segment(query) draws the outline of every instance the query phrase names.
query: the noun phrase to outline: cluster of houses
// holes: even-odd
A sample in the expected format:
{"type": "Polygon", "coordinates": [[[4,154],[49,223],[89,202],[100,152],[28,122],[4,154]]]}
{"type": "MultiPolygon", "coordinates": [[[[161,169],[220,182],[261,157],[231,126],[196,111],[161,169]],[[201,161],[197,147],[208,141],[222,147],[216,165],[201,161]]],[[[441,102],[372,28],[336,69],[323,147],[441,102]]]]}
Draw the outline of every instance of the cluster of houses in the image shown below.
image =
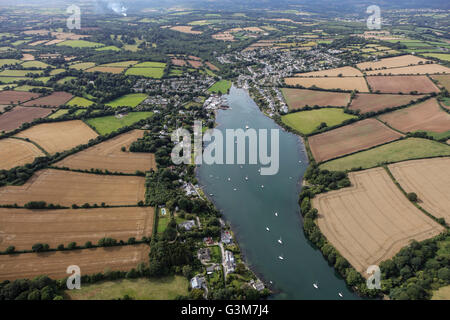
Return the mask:
{"type": "Polygon", "coordinates": [[[143,92],[152,93],[156,95],[163,95],[167,97],[176,95],[189,94],[196,94],[200,95],[206,92],[215,82],[214,78],[206,75],[198,76],[190,75],[192,76],[181,77],[166,79],[139,79],[132,89],[136,92],[143,92]]]}
{"type": "Polygon", "coordinates": [[[208,110],[216,110],[220,108],[227,108],[226,103],[227,105],[226,98],[218,95],[212,94],[209,98],[205,100],[202,107],[208,110]]]}

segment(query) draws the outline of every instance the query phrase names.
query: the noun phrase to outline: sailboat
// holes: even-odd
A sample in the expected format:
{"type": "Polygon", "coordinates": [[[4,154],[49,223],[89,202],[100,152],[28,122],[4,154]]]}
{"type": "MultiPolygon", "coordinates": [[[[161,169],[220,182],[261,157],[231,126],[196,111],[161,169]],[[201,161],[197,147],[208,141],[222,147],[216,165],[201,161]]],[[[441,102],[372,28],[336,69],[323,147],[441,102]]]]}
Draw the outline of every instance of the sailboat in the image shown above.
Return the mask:
{"type": "Polygon", "coordinates": [[[273,213],[276,215],[274,216],[278,216],[278,212],[273,213]]]}
{"type": "Polygon", "coordinates": [[[313,287],[316,289],[320,288],[319,287],[316,281],[314,284],[313,282],[313,287]]]}
{"type": "Polygon", "coordinates": [[[337,294],[342,298],[343,298],[343,294],[340,292],[337,294]]]}
{"type": "Polygon", "coordinates": [[[248,177],[246,175],[245,180],[248,181],[248,177]]]}
{"type": "Polygon", "coordinates": [[[231,181],[231,178],[226,179],[229,181],[231,181]]]}
{"type": "Polygon", "coordinates": [[[261,188],[264,188],[264,185],[261,185],[261,188]]]}
{"type": "Polygon", "coordinates": [[[281,254],[278,258],[281,260],[284,260],[284,258],[281,254]]]}
{"type": "Polygon", "coordinates": [[[266,231],[270,231],[269,227],[266,227],[266,231]]]}
{"type": "Polygon", "coordinates": [[[247,125],[246,124],[245,129],[249,129],[249,126],[247,125]]]}
{"type": "Polygon", "coordinates": [[[281,237],[280,238],[279,240],[278,238],[278,243],[283,244],[281,237]]]}

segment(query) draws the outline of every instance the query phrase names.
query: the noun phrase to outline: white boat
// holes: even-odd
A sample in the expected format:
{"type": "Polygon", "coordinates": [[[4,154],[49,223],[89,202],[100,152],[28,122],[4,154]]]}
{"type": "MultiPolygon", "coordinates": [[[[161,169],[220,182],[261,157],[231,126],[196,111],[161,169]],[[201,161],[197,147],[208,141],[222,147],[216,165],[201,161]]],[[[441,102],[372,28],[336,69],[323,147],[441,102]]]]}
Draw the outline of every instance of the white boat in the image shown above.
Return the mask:
{"type": "Polygon", "coordinates": [[[231,181],[231,178],[226,179],[229,181],[231,181]]]}
{"type": "Polygon", "coordinates": [[[238,189],[235,188],[232,190],[236,191],[238,189]]]}
{"type": "Polygon", "coordinates": [[[279,240],[278,238],[278,243],[283,244],[281,237],[280,238],[279,240]]]}
{"type": "Polygon", "coordinates": [[[245,178],[246,182],[248,179],[247,175],[245,178]]]}
{"type": "Polygon", "coordinates": [[[320,288],[319,287],[316,281],[314,284],[313,282],[313,287],[316,289],[320,288]]]}
{"type": "Polygon", "coordinates": [[[343,294],[340,292],[337,294],[342,298],[343,298],[343,294]]]}
{"type": "Polygon", "coordinates": [[[261,185],[261,188],[264,188],[264,185],[261,185]]]}
{"type": "Polygon", "coordinates": [[[267,227],[266,226],[266,231],[270,231],[271,230],[267,227]]]}
{"type": "Polygon", "coordinates": [[[211,196],[213,196],[213,193],[208,194],[211,196]]]}
{"type": "Polygon", "coordinates": [[[247,125],[246,124],[245,129],[249,129],[249,126],[247,125]]]}
{"type": "Polygon", "coordinates": [[[277,216],[278,216],[278,212],[275,212],[274,215],[277,216]]]}
{"type": "Polygon", "coordinates": [[[284,257],[280,255],[278,258],[281,260],[284,260],[284,257]]]}

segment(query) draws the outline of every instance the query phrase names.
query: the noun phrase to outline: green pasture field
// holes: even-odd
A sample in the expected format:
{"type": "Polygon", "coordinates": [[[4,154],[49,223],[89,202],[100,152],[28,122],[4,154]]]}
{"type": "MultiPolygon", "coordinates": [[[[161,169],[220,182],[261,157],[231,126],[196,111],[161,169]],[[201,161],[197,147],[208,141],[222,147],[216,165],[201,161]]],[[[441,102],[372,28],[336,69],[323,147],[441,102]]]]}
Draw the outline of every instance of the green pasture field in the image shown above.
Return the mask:
{"type": "Polygon", "coordinates": [[[228,80],[220,80],[211,86],[208,90],[210,92],[226,94],[230,88],[232,83],[228,80]]]}
{"type": "Polygon", "coordinates": [[[114,51],[121,51],[121,49],[115,46],[108,46],[104,47],[101,47],[94,50],[99,51],[109,51],[107,50],[114,51]]]}
{"type": "Polygon", "coordinates": [[[450,155],[450,146],[435,141],[418,138],[408,138],[383,145],[369,150],[356,153],[348,156],[323,163],[319,168],[334,171],[342,171],[360,167],[366,169],[374,167],[386,162],[392,163],[406,160],[447,155],[450,155]]]}
{"type": "Polygon", "coordinates": [[[81,107],[88,107],[95,103],[91,101],[82,97],[73,97],[71,100],[66,103],[67,106],[71,106],[72,107],[76,106],[81,107]]]}
{"type": "Polygon", "coordinates": [[[74,80],[78,78],[71,76],[67,76],[57,81],[58,84],[63,84],[67,82],[71,82],[69,81],[74,80]]]}
{"type": "Polygon", "coordinates": [[[95,66],[95,63],[93,62],[81,62],[83,63],[78,63],[70,65],[69,68],[75,69],[78,70],[85,70],[95,66]]]}
{"type": "Polygon", "coordinates": [[[27,74],[29,73],[36,74],[40,74],[43,72],[39,70],[4,70],[0,72],[0,76],[4,77],[8,76],[13,77],[23,77],[27,74]]]}
{"type": "Polygon", "coordinates": [[[440,60],[449,62],[450,60],[450,54],[436,53],[423,53],[425,54],[421,54],[426,57],[430,57],[440,59],[440,60]]]}
{"type": "Polygon", "coordinates": [[[40,61],[26,61],[22,63],[22,66],[25,68],[35,68],[44,69],[48,67],[53,67],[48,64],[40,61]]]}
{"type": "Polygon", "coordinates": [[[46,89],[50,89],[50,90],[53,88],[40,86],[23,85],[14,88],[15,91],[31,91],[33,89],[41,89],[45,88],[46,89]]]}
{"type": "Polygon", "coordinates": [[[141,103],[141,102],[147,98],[147,94],[137,93],[131,93],[133,94],[128,94],[115,99],[107,103],[106,105],[114,108],[119,107],[125,106],[128,107],[135,107],[141,103]]]}
{"type": "Polygon", "coordinates": [[[55,119],[68,113],[69,110],[67,109],[60,109],[58,110],[52,114],[48,116],[48,118],[53,119],[55,119]]]}
{"type": "Polygon", "coordinates": [[[23,77],[8,77],[0,76],[0,83],[11,83],[22,80],[28,80],[31,78],[23,77]]]}
{"type": "Polygon", "coordinates": [[[100,47],[104,46],[104,44],[96,42],[94,42],[83,40],[66,40],[55,45],[58,46],[68,46],[74,48],[93,48],[100,47]]]}
{"type": "Polygon", "coordinates": [[[50,70],[50,75],[53,76],[59,74],[66,71],[64,70],[66,69],[59,68],[61,69],[55,69],[51,71],[50,70]]]}
{"type": "Polygon", "coordinates": [[[141,76],[150,78],[161,79],[164,74],[164,68],[149,68],[137,67],[133,67],[128,69],[127,69],[125,73],[126,75],[141,76]]]}
{"type": "Polygon", "coordinates": [[[136,64],[132,67],[135,68],[141,67],[144,68],[164,68],[166,67],[166,63],[159,62],[155,62],[147,61],[149,62],[144,62],[136,64]]]}
{"type": "Polygon", "coordinates": [[[349,119],[356,118],[356,116],[344,113],[344,110],[339,108],[323,108],[321,109],[311,110],[292,113],[282,116],[282,120],[285,124],[294,129],[304,134],[309,134],[316,130],[318,126],[322,123],[326,123],[328,127],[340,124],[344,121],[349,119]]]}
{"type": "Polygon", "coordinates": [[[129,113],[121,118],[116,118],[116,116],[107,116],[87,119],[86,122],[93,127],[94,127],[97,132],[102,135],[105,135],[110,133],[125,126],[131,125],[143,119],[145,119],[153,115],[153,112],[133,112],[129,113]]]}

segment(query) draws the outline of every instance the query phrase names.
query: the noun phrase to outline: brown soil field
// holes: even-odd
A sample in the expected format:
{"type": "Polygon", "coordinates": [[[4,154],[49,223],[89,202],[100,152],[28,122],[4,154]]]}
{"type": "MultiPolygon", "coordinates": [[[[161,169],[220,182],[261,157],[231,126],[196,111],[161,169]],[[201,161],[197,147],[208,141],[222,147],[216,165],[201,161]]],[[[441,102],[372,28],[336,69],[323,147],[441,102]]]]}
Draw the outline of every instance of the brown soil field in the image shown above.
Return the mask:
{"type": "Polygon", "coordinates": [[[313,206],[319,210],[318,226],[327,239],[352,266],[364,276],[367,276],[366,271],[369,265],[377,265],[381,262],[392,257],[402,248],[409,244],[411,240],[421,241],[435,236],[445,229],[428,217],[413,205],[396,186],[383,168],[375,168],[358,172],[351,172],[349,176],[352,183],[352,187],[317,195],[312,201],[313,206]]]}
{"type": "Polygon", "coordinates": [[[321,106],[338,106],[346,107],[350,99],[350,93],[326,92],[322,91],[301,89],[283,88],[282,92],[288,105],[290,110],[300,109],[308,105],[312,107],[316,105],[321,106]]]}
{"type": "Polygon", "coordinates": [[[26,61],[30,61],[35,60],[35,57],[31,54],[23,53],[23,58],[22,56],[21,60],[26,61]]]}
{"type": "Polygon", "coordinates": [[[413,91],[417,91],[419,93],[428,93],[439,92],[439,90],[436,86],[428,77],[423,75],[417,76],[370,76],[366,77],[367,81],[369,84],[373,92],[379,91],[382,93],[403,93],[408,94],[413,91]]]}
{"type": "Polygon", "coordinates": [[[24,34],[31,35],[44,35],[44,36],[49,34],[50,32],[50,30],[42,29],[38,29],[40,30],[29,30],[23,31],[24,34]]]}
{"type": "Polygon", "coordinates": [[[196,60],[200,61],[203,60],[199,57],[191,55],[190,56],[189,54],[188,59],[192,60],[196,60]]]}
{"type": "Polygon", "coordinates": [[[40,275],[46,275],[54,279],[61,279],[69,276],[66,272],[68,266],[72,265],[76,265],[80,267],[82,275],[92,274],[102,272],[106,270],[117,270],[126,271],[137,267],[138,264],[143,262],[148,263],[149,246],[145,244],[138,244],[140,245],[111,247],[107,248],[97,248],[78,250],[38,253],[30,253],[10,255],[0,255],[0,280],[31,279],[40,275]]]}
{"type": "Polygon", "coordinates": [[[54,109],[49,108],[29,107],[25,107],[17,106],[10,111],[3,113],[0,117],[0,131],[10,131],[18,128],[24,123],[30,122],[38,118],[42,118],[48,116],[54,109]]]}
{"type": "Polygon", "coordinates": [[[424,65],[420,65],[405,67],[387,69],[370,71],[365,72],[368,75],[376,75],[380,74],[389,75],[389,74],[396,75],[402,75],[429,74],[450,73],[450,68],[437,64],[426,64],[424,65]]]}
{"type": "Polygon", "coordinates": [[[71,40],[79,40],[85,38],[90,37],[90,35],[82,35],[69,32],[52,32],[51,34],[52,36],[58,38],[56,39],[71,40]]]}
{"type": "Polygon", "coordinates": [[[193,67],[197,69],[198,68],[199,68],[203,65],[201,61],[193,60],[188,60],[189,64],[193,67]]]}
{"type": "Polygon", "coordinates": [[[137,170],[145,172],[151,169],[156,169],[156,166],[154,154],[146,153],[126,152],[120,151],[123,146],[128,150],[131,143],[143,137],[144,131],[140,130],[134,130],[120,135],[82,151],[65,158],[54,165],[60,167],[67,167],[73,169],[89,170],[93,168],[105,170],[112,172],[135,173],[137,170]]]}
{"type": "Polygon", "coordinates": [[[35,173],[34,176],[21,186],[5,186],[0,188],[0,204],[14,204],[23,205],[31,201],[45,201],[48,203],[59,204],[65,206],[70,206],[73,204],[83,205],[85,203],[96,204],[100,205],[103,201],[108,205],[136,205],[140,200],[144,200],[145,188],[144,184],[146,180],[142,177],[127,176],[99,175],[52,169],[45,169],[35,173]]]}
{"type": "Polygon", "coordinates": [[[49,40],[39,40],[34,42],[27,44],[31,46],[36,46],[46,42],[49,40]]]}
{"type": "Polygon", "coordinates": [[[220,69],[216,66],[209,62],[205,62],[206,66],[210,69],[214,71],[219,71],[220,69]]]}
{"type": "Polygon", "coordinates": [[[345,77],[353,77],[358,76],[362,77],[363,73],[357,69],[349,66],[344,67],[318,71],[313,72],[299,73],[295,74],[296,77],[326,77],[324,76],[333,77],[338,77],[340,74],[345,77]]]}
{"type": "Polygon", "coordinates": [[[95,71],[106,73],[120,74],[121,73],[127,68],[123,67],[104,67],[99,66],[91,68],[90,68],[83,71],[90,72],[97,72],[95,71]]]}
{"type": "Polygon", "coordinates": [[[231,33],[227,32],[222,32],[220,33],[219,33],[212,35],[212,39],[213,38],[217,40],[228,41],[235,41],[234,37],[231,33]]]}
{"type": "Polygon", "coordinates": [[[440,133],[450,131],[450,114],[449,114],[441,109],[436,99],[433,98],[407,108],[394,111],[380,116],[379,119],[394,128],[403,132],[412,132],[420,130],[440,133]]]}
{"type": "Polygon", "coordinates": [[[75,242],[79,245],[84,245],[88,240],[95,244],[102,238],[107,237],[126,242],[131,236],[140,241],[143,237],[150,237],[152,232],[154,215],[154,209],[150,207],[127,207],[123,208],[73,209],[51,210],[36,210],[0,208],[0,250],[4,250],[9,246],[13,246],[18,250],[30,250],[35,243],[46,243],[52,248],[56,248],[60,243],[66,246],[71,242],[75,242]]]}
{"type": "Polygon", "coordinates": [[[362,150],[398,139],[403,136],[399,133],[391,129],[375,119],[367,119],[329,131],[309,137],[308,139],[312,153],[317,162],[321,162],[341,156],[362,150]]]}
{"type": "Polygon", "coordinates": [[[194,27],[190,26],[174,26],[170,28],[171,30],[178,31],[183,33],[194,34],[201,34],[204,32],[199,31],[195,31],[191,29],[194,27]]]}
{"type": "Polygon", "coordinates": [[[38,124],[17,134],[17,137],[23,138],[27,138],[41,146],[45,150],[51,154],[71,149],[79,145],[87,143],[90,139],[94,139],[99,135],[83,122],[80,120],[73,120],[71,121],[65,121],[49,123],[38,124]]]}
{"type": "Polygon", "coordinates": [[[440,218],[444,218],[447,224],[450,220],[450,158],[433,158],[435,159],[413,160],[389,165],[389,169],[395,178],[406,192],[415,192],[419,199],[418,204],[434,216],[440,218]]]}
{"type": "Polygon", "coordinates": [[[23,104],[25,106],[47,106],[58,107],[65,104],[67,102],[74,97],[73,96],[73,95],[69,93],[60,91],[58,91],[46,96],[33,100],[29,101],[23,104]]]}
{"type": "Polygon", "coordinates": [[[431,79],[438,81],[440,85],[441,85],[449,91],[450,91],[450,75],[433,75],[429,77],[433,78],[431,79]]]}
{"type": "Polygon", "coordinates": [[[44,156],[44,153],[32,143],[17,139],[8,138],[0,140],[0,170],[7,170],[17,166],[21,166],[34,161],[34,158],[41,156],[44,156]]]}
{"type": "Polygon", "coordinates": [[[171,59],[172,64],[178,66],[184,66],[186,65],[186,61],[185,60],[177,59],[171,59]]]}
{"type": "Polygon", "coordinates": [[[413,65],[417,65],[421,62],[424,63],[429,60],[425,59],[411,55],[404,55],[402,56],[382,59],[376,62],[366,62],[358,64],[357,63],[357,67],[361,70],[365,70],[370,69],[374,70],[377,69],[390,68],[403,67],[413,65]]]}
{"type": "Polygon", "coordinates": [[[419,99],[423,97],[423,95],[410,95],[388,94],[357,94],[350,105],[348,109],[358,110],[362,113],[374,112],[383,110],[387,108],[393,108],[399,106],[405,105],[415,100],[419,99]]]}
{"type": "Polygon", "coordinates": [[[9,105],[0,105],[0,113],[2,113],[8,106],[9,105]]]}
{"type": "Polygon", "coordinates": [[[15,104],[22,103],[31,99],[35,99],[41,95],[38,93],[26,92],[7,90],[9,91],[0,91],[0,104],[5,105],[15,104]]]}
{"type": "Polygon", "coordinates": [[[296,77],[292,78],[285,78],[286,85],[299,85],[308,88],[315,86],[319,88],[326,89],[339,89],[351,91],[353,90],[357,90],[360,92],[369,92],[366,82],[363,77],[344,77],[346,78],[338,77],[309,78],[296,77]]]}
{"type": "Polygon", "coordinates": [[[44,44],[46,45],[44,46],[48,46],[60,43],[66,40],[63,39],[55,39],[50,41],[44,44]]]}

